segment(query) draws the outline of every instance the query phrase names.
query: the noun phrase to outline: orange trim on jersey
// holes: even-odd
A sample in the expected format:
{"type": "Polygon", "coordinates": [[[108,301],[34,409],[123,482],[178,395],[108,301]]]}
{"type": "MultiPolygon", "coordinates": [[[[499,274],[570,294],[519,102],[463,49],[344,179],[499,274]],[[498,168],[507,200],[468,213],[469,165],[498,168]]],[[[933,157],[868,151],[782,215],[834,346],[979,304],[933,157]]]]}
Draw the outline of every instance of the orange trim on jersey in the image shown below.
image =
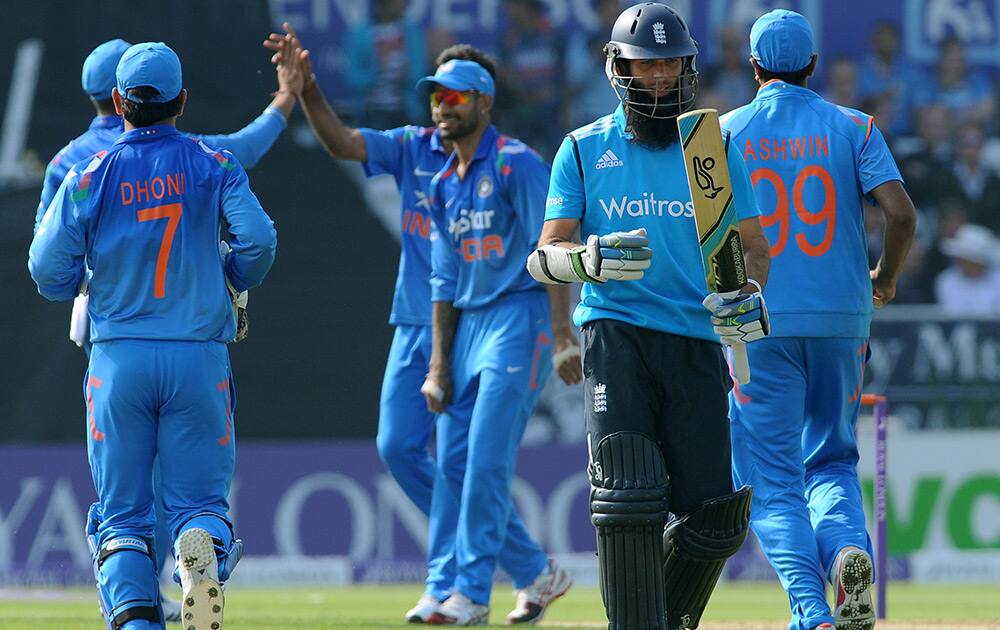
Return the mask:
{"type": "Polygon", "coordinates": [[[773,78],[758,86],[758,91],[771,84],[777,82],[783,82],[781,79],[773,78]]]}
{"type": "Polygon", "coordinates": [[[871,134],[873,127],[874,120],[874,116],[868,116],[868,122],[866,132],[865,139],[866,143],[871,134]]]}
{"type": "Polygon", "coordinates": [[[539,363],[541,356],[543,346],[552,344],[552,339],[544,331],[539,333],[536,339],[532,363],[529,385],[531,391],[537,390],[539,386],[538,379],[539,363]]]}
{"type": "Polygon", "coordinates": [[[88,376],[87,387],[87,406],[89,414],[89,426],[92,438],[96,441],[103,441],[106,435],[97,429],[94,411],[93,395],[92,388],[100,388],[104,382],[100,379],[92,375],[88,376]]]}
{"type": "Polygon", "coordinates": [[[232,416],[231,401],[228,378],[216,384],[217,390],[225,393],[226,407],[225,406],[226,420],[226,430],[224,436],[216,439],[220,446],[226,446],[231,442],[232,424],[232,416]]]}

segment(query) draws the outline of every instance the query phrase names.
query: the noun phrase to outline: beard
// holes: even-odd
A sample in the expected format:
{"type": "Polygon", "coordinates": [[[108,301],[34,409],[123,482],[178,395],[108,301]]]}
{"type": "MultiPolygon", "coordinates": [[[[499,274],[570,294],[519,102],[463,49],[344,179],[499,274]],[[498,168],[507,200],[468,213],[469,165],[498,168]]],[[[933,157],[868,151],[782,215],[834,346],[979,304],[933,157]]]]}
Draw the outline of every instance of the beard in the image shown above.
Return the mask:
{"type": "MultiPolygon", "coordinates": [[[[479,124],[480,118],[478,110],[474,110],[465,118],[460,118],[456,117],[447,119],[452,126],[447,130],[440,130],[440,136],[443,140],[454,141],[465,137],[475,132],[479,124]]],[[[439,121],[435,120],[435,127],[439,121]]]]}
{"type": "Polygon", "coordinates": [[[630,90],[628,96],[630,105],[625,108],[627,128],[632,132],[637,143],[652,149],[663,149],[668,147],[679,140],[676,118],[681,112],[677,102],[678,92],[674,90],[668,91],[667,96],[669,100],[656,102],[654,95],[644,91],[630,90]]]}

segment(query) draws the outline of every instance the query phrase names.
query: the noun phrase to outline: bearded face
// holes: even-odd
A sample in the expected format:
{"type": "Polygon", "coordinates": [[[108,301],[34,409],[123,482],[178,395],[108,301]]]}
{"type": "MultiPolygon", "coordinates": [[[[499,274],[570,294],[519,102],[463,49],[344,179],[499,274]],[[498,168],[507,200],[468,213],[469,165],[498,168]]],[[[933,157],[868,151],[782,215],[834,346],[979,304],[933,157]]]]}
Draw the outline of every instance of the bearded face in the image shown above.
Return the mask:
{"type": "Polygon", "coordinates": [[[693,57],[683,58],[616,60],[614,64],[615,71],[612,83],[624,103],[627,123],[637,142],[652,148],[665,148],[677,140],[676,117],[693,106],[696,92],[697,74],[693,65],[693,57]]]}

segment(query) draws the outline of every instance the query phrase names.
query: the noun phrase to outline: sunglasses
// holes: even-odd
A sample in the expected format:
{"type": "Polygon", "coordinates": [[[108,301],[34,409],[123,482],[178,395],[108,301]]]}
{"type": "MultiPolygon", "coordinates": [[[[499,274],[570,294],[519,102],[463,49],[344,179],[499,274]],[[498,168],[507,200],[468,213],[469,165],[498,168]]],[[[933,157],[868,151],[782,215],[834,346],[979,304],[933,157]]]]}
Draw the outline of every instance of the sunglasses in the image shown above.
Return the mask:
{"type": "Polygon", "coordinates": [[[478,93],[475,91],[460,91],[444,88],[440,88],[430,93],[430,102],[432,107],[439,107],[442,103],[446,104],[450,107],[454,107],[460,105],[466,105],[470,103],[472,99],[472,95],[478,93]]]}

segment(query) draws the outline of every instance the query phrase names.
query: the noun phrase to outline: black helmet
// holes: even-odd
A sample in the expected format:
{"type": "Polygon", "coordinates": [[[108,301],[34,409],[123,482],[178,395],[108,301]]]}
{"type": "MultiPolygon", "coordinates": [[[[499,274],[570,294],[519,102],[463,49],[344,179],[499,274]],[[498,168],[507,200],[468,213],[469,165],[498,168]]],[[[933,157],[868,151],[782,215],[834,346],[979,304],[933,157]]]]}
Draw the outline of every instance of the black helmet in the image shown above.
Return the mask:
{"type": "Polygon", "coordinates": [[[692,107],[696,96],[698,75],[695,65],[695,58],[698,53],[697,42],[693,39],[685,22],[676,11],[666,5],[655,2],[645,2],[628,8],[620,14],[613,27],[610,41],[605,45],[606,61],[606,74],[620,100],[637,113],[654,118],[672,118],[692,107]],[[670,89],[665,96],[659,97],[654,90],[633,85],[636,76],[621,74],[624,68],[619,66],[618,60],[641,59],[662,59],[683,58],[682,70],[675,87],[670,89]],[[642,93],[651,94],[652,98],[642,98],[642,93]],[[657,107],[672,104],[676,107],[657,107]]]}

